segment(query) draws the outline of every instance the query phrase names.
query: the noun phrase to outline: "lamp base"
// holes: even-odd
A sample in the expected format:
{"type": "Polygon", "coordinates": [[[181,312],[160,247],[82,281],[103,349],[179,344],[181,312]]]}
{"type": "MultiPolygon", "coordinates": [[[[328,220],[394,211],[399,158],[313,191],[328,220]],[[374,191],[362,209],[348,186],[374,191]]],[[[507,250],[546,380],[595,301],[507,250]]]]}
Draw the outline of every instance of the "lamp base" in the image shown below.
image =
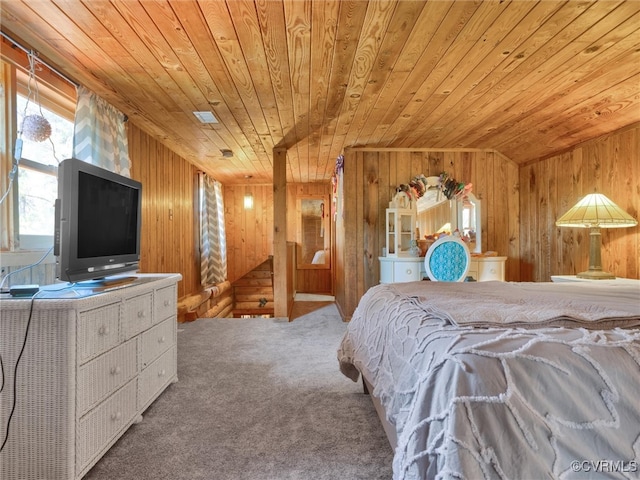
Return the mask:
{"type": "Polygon", "coordinates": [[[615,279],[615,276],[602,270],[601,253],[601,235],[599,226],[590,226],[590,245],[589,268],[588,270],[577,274],[577,278],[596,280],[604,280],[615,279]]]}
{"type": "Polygon", "coordinates": [[[589,279],[594,280],[604,280],[615,279],[616,277],[610,273],[599,270],[590,270],[576,274],[577,278],[589,279]]]}

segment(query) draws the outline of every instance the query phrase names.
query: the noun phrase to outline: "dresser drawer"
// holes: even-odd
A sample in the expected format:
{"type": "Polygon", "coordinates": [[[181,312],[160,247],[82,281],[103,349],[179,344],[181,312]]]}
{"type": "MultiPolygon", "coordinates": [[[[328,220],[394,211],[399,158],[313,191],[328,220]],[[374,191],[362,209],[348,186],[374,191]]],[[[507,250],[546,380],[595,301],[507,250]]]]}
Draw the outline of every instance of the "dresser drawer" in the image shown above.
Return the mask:
{"type": "Polygon", "coordinates": [[[505,277],[505,265],[504,261],[500,261],[498,260],[494,261],[486,260],[478,263],[478,274],[477,281],[504,281],[505,277]]]}
{"type": "Polygon", "coordinates": [[[128,339],[149,328],[152,324],[152,293],[126,299],[124,305],[123,324],[124,338],[128,339]]]}
{"type": "Polygon", "coordinates": [[[77,426],[76,451],[76,473],[82,470],[85,466],[89,462],[104,449],[109,442],[126,426],[131,423],[137,412],[137,383],[135,378],[81,419],[77,426]]]}
{"type": "Polygon", "coordinates": [[[177,290],[175,285],[171,285],[171,286],[159,289],[155,292],[154,303],[155,310],[154,315],[154,322],[157,323],[165,319],[176,315],[177,307],[177,290]]]}
{"type": "Polygon", "coordinates": [[[116,345],[120,342],[119,333],[120,311],[121,303],[119,302],[100,307],[95,309],[81,312],[78,315],[78,324],[77,328],[78,338],[78,362],[81,364],[105,352],[116,345]]]}
{"type": "Polygon", "coordinates": [[[466,277],[472,277],[476,281],[482,282],[487,281],[505,281],[505,264],[508,257],[502,256],[485,256],[475,257],[471,257],[469,270],[466,277]]]}
{"type": "Polygon", "coordinates": [[[393,283],[399,283],[417,281],[421,279],[421,261],[413,261],[411,262],[394,262],[393,271],[393,283]]]}
{"type": "Polygon", "coordinates": [[[77,403],[78,416],[82,416],[87,411],[137,375],[137,339],[133,339],[98,357],[78,368],[77,403]]]}
{"type": "Polygon", "coordinates": [[[173,317],[167,319],[163,322],[153,327],[141,335],[141,352],[140,356],[141,362],[141,369],[145,368],[149,365],[166,350],[175,344],[176,326],[176,319],[173,317]]]}
{"type": "Polygon", "coordinates": [[[169,382],[175,378],[176,374],[176,347],[173,346],[147,368],[143,370],[139,376],[138,407],[140,409],[146,408],[151,401],[160,393],[169,382]]]}

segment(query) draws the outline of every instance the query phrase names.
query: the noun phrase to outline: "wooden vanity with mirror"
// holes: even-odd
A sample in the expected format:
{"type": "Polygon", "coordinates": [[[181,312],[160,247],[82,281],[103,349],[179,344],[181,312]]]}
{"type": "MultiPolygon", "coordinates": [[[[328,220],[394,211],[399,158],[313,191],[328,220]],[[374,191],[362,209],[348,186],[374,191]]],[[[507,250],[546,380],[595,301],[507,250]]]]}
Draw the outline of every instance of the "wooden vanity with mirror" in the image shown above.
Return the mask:
{"type": "MultiPolygon", "coordinates": [[[[433,188],[426,191],[415,203],[415,225],[422,252],[420,257],[410,256],[406,250],[390,255],[388,250],[385,255],[380,257],[380,283],[394,283],[419,280],[425,278],[424,253],[441,233],[451,234],[455,232],[465,240],[472,255],[467,278],[472,281],[504,281],[507,256],[499,256],[494,252],[482,252],[481,217],[481,201],[472,193],[467,193],[463,199],[448,199],[440,189],[433,188]]],[[[387,238],[391,234],[387,230],[387,238]]]]}
{"type": "Polygon", "coordinates": [[[442,232],[451,234],[457,230],[466,241],[471,253],[481,254],[482,250],[481,228],[477,228],[481,225],[481,201],[472,193],[468,193],[464,199],[448,199],[438,190],[429,190],[416,202],[417,216],[417,226],[422,240],[427,236],[436,236],[442,232]]]}

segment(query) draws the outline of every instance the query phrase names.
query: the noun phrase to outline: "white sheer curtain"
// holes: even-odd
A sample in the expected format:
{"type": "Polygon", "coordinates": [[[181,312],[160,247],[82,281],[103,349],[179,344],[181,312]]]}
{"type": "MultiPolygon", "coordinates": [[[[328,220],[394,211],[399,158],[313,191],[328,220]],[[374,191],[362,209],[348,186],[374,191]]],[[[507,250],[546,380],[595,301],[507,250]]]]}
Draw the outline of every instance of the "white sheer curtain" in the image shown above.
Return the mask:
{"type": "Polygon", "coordinates": [[[130,164],[128,150],[128,143],[126,127],[126,116],[92,92],[81,86],[77,89],[77,104],[75,117],[73,149],[73,156],[79,159],[130,178],[130,164]]]}
{"type": "Polygon", "coordinates": [[[201,283],[204,288],[227,280],[227,261],[226,242],[223,198],[221,184],[204,173],[199,173],[200,246],[201,268],[201,283]]]}

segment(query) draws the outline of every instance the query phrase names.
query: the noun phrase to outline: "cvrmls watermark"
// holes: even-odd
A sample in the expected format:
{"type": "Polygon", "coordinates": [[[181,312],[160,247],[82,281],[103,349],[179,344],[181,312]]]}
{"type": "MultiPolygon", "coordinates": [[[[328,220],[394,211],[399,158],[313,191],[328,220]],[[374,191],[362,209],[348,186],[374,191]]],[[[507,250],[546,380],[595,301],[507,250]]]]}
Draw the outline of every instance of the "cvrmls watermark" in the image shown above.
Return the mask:
{"type": "Polygon", "coordinates": [[[638,462],[634,461],[610,460],[599,460],[595,461],[581,460],[583,461],[575,460],[571,462],[571,470],[575,472],[585,472],[608,473],[634,473],[640,471],[638,462]]]}

